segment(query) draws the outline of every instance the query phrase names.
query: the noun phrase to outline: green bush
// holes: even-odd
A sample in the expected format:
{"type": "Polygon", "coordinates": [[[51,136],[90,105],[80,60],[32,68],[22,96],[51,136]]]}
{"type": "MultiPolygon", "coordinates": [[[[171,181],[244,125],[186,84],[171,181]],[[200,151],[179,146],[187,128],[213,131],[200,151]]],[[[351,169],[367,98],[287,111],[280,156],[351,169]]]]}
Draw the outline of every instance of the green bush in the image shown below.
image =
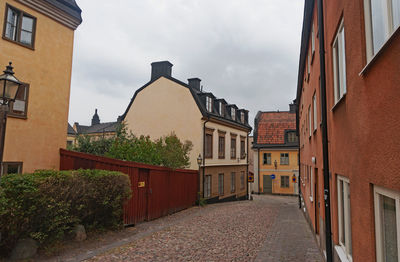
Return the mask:
{"type": "Polygon", "coordinates": [[[25,237],[30,237],[44,244],[61,239],[72,230],[76,224],[83,224],[88,231],[95,229],[113,229],[123,226],[123,204],[131,195],[129,176],[121,173],[101,170],[77,170],[75,171],[38,171],[32,174],[12,174],[1,177],[0,186],[0,229],[1,233],[0,248],[0,253],[5,256],[12,248],[18,239],[25,237]]]}

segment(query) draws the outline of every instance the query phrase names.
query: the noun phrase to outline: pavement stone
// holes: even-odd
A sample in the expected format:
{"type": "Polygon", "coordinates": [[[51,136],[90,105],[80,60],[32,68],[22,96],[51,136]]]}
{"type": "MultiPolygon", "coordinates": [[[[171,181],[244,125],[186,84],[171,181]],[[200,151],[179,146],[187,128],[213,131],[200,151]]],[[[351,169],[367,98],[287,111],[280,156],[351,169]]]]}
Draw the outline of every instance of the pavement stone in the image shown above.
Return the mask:
{"type": "MultiPolygon", "coordinates": [[[[116,243],[107,249],[98,250],[87,257],[89,261],[275,261],[324,261],[309,227],[297,206],[297,198],[291,197],[261,195],[254,197],[254,201],[241,201],[209,205],[203,208],[194,207],[194,211],[187,212],[187,216],[175,215],[167,217],[168,223],[156,222],[156,226],[150,227],[136,235],[120,243],[116,243]]],[[[167,218],[162,218],[157,221],[162,221],[167,218]]]]}

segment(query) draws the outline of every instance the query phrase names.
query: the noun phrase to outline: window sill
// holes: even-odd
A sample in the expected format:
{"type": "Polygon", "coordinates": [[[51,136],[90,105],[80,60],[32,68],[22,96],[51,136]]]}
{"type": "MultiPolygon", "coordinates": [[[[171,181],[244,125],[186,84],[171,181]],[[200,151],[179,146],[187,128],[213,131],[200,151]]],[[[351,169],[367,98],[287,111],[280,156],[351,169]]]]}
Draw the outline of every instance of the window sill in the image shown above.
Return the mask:
{"type": "Polygon", "coordinates": [[[361,71],[359,74],[359,76],[364,76],[369,70],[373,65],[375,62],[387,48],[391,43],[396,36],[400,35],[400,27],[398,27],[386,41],[376,54],[369,60],[366,65],[361,71]]]}
{"type": "Polygon", "coordinates": [[[339,105],[344,103],[346,96],[347,93],[345,93],[336,103],[331,109],[332,113],[333,112],[339,107],[339,105]]]}
{"type": "Polygon", "coordinates": [[[16,41],[10,39],[4,36],[3,35],[2,39],[8,41],[8,42],[16,44],[22,47],[24,47],[33,51],[35,50],[33,46],[26,45],[16,41]]]}
{"type": "Polygon", "coordinates": [[[352,259],[349,259],[341,246],[335,245],[335,250],[341,262],[352,262],[352,259]]]}
{"type": "Polygon", "coordinates": [[[27,117],[26,115],[24,116],[23,116],[10,113],[8,113],[7,116],[8,117],[20,119],[25,119],[26,121],[27,117]]]}

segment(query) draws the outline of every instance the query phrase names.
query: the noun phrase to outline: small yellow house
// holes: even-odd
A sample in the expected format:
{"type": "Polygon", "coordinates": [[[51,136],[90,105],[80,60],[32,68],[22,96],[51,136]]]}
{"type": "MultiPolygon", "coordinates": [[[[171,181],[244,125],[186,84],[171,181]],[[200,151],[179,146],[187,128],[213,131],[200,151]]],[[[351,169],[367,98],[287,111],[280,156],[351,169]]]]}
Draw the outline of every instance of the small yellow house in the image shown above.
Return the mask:
{"type": "Polygon", "coordinates": [[[299,170],[298,161],[298,150],[299,146],[296,131],[296,116],[293,104],[290,104],[290,111],[280,112],[258,112],[255,119],[255,126],[253,148],[255,159],[255,166],[256,186],[252,189],[258,193],[283,194],[298,194],[298,174],[299,170]]]}
{"type": "Polygon", "coordinates": [[[167,135],[173,132],[179,137],[181,141],[190,140],[193,144],[193,148],[190,154],[190,169],[200,169],[200,191],[203,197],[212,202],[246,198],[247,190],[248,154],[248,135],[251,129],[248,123],[248,111],[244,109],[239,109],[236,105],[227,103],[224,99],[215,97],[211,92],[205,92],[200,84],[201,79],[195,78],[188,79],[187,84],[171,76],[172,64],[166,61],[152,63],[151,81],[136,91],[124,114],[120,118],[135,135],[144,135],[154,139],[167,135]],[[197,160],[200,156],[201,160],[200,168],[197,160]]]}
{"type": "Polygon", "coordinates": [[[81,10],[73,0],[0,0],[0,16],[2,35],[0,42],[0,66],[5,67],[11,61],[14,68],[15,76],[25,84],[18,92],[16,101],[11,104],[6,127],[2,174],[14,172],[31,172],[37,169],[59,169],[59,149],[66,147],[66,135],[69,104],[74,32],[81,22],[81,10]]]}

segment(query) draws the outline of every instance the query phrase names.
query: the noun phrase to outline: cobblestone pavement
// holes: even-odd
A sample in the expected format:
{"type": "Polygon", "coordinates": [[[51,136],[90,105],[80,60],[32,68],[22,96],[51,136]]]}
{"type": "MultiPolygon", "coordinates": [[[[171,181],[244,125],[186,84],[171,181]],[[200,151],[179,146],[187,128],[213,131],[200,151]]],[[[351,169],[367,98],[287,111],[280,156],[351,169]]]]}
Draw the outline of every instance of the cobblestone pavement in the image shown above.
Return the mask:
{"type": "Polygon", "coordinates": [[[89,257],[98,254],[87,261],[323,261],[310,230],[301,212],[297,207],[297,198],[276,196],[255,196],[254,201],[242,201],[209,205],[204,208],[193,208],[156,221],[161,221],[168,219],[167,223],[158,222],[154,225],[128,239],[92,253],[89,257]]]}

